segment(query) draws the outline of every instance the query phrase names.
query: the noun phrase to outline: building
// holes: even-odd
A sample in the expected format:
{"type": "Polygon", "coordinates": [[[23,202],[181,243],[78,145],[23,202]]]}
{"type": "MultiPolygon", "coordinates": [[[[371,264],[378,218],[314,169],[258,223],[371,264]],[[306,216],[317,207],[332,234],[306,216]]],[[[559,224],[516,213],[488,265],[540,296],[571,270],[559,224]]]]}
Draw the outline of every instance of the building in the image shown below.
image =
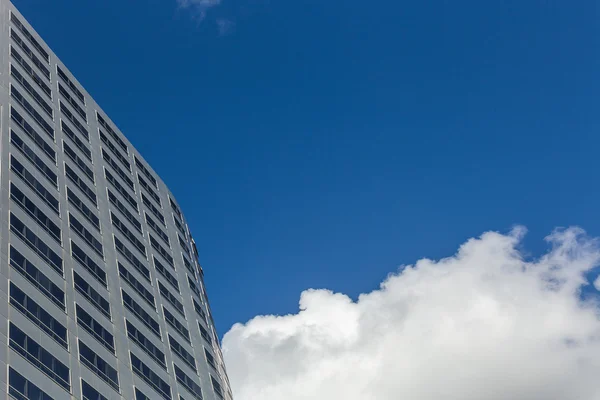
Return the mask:
{"type": "Polygon", "coordinates": [[[13,399],[56,400],[69,399],[104,400],[183,399],[230,400],[232,396],[207,298],[196,247],[182,213],[171,193],[148,164],[9,1],[0,0],[0,174],[1,182],[0,221],[0,332],[4,345],[0,345],[0,361],[6,373],[0,375],[3,387],[13,399]]]}

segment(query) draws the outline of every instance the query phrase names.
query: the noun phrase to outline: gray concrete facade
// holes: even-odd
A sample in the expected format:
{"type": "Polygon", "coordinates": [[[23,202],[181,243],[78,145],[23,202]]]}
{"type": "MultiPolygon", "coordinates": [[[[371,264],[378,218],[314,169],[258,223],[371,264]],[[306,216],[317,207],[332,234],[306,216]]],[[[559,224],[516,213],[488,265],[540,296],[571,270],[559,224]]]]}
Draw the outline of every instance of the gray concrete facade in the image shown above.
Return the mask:
{"type": "Polygon", "coordinates": [[[112,400],[175,399],[231,400],[232,396],[207,297],[196,247],[183,215],[169,189],[12,4],[9,0],[0,0],[0,336],[4,345],[0,345],[0,381],[8,396],[17,399],[65,399],[112,400]]]}

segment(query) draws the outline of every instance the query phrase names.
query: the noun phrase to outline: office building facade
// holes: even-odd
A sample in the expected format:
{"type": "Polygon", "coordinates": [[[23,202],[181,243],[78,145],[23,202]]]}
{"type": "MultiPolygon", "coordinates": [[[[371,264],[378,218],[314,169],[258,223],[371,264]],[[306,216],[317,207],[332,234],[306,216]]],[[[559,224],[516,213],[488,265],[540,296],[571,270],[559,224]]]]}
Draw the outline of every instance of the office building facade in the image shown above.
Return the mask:
{"type": "Polygon", "coordinates": [[[232,396],[207,297],[196,247],[183,215],[172,194],[148,164],[9,1],[0,0],[0,185],[0,337],[1,388],[13,399],[160,400],[231,400],[232,396]]]}

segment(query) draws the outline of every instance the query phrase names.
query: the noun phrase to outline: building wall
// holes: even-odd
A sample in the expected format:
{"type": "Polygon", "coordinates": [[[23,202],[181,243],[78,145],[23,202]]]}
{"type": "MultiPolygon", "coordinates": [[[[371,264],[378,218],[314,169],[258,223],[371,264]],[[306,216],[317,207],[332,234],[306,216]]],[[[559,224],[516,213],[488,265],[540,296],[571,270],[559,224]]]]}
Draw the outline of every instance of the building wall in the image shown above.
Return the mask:
{"type": "MultiPolygon", "coordinates": [[[[82,399],[82,379],[109,400],[134,399],[136,388],[152,399],[162,398],[157,391],[132,370],[130,351],[170,386],[172,399],[191,399],[195,397],[175,377],[175,366],[179,367],[191,381],[200,386],[204,400],[230,399],[231,395],[192,237],[171,193],[147,163],[8,0],[0,0],[0,197],[0,339],[6,345],[0,345],[0,381],[8,391],[9,369],[14,370],[54,399],[82,399]],[[80,341],[117,372],[119,384],[117,390],[80,360],[80,341]],[[85,328],[85,315],[76,316],[76,304],[114,338],[114,354],[85,328]],[[62,260],[62,277],[40,249],[17,234],[18,220],[27,227],[29,238],[36,237],[62,260]],[[147,354],[147,346],[140,346],[128,337],[126,321],[136,327],[165,357],[165,367],[147,354]],[[74,273],[110,304],[110,319],[74,285],[74,273]],[[136,314],[123,305],[123,291],[159,325],[160,337],[156,336],[136,314]],[[52,361],[49,355],[69,368],[70,391],[61,387],[46,368],[52,361]],[[171,350],[168,336],[176,340],[195,360],[196,372],[171,350]],[[13,328],[9,336],[9,326],[16,327],[30,338],[31,351],[44,358],[42,364],[18,347],[17,341],[24,338],[13,328]],[[100,271],[96,276],[72,255],[73,242],[100,271]],[[163,305],[189,333],[189,342],[163,318],[163,305]],[[60,344],[60,329],[50,330],[43,324],[52,323],[50,317],[67,329],[67,348],[60,344]],[[64,293],[64,309],[48,292],[48,280],[64,293]],[[115,248],[115,237],[139,260],[139,267],[115,248]],[[90,219],[66,196],[69,190],[89,209],[90,219]],[[177,283],[172,283],[155,268],[154,256],[177,283]],[[163,239],[146,221],[146,214],[157,224],[167,239],[163,239]],[[119,273],[119,267],[138,282],[139,291],[119,273]],[[97,206],[76,183],[78,178],[97,200],[97,206]],[[183,306],[182,314],[165,296],[166,291],[183,306]],[[106,178],[105,169],[118,183],[124,195],[106,178]],[[19,254],[28,260],[27,270],[19,269],[19,254]],[[166,251],[166,258],[153,246],[150,236],[166,251]],[[61,230],[58,240],[51,234],[53,223],[61,230]],[[155,308],[142,297],[143,292],[154,298],[155,308]],[[214,368],[207,360],[204,349],[214,356],[214,368]],[[108,199],[110,191],[121,204],[120,208],[108,199]],[[75,180],[65,175],[65,167],[75,172],[75,180]],[[222,387],[222,397],[217,394],[213,380],[222,387]],[[25,128],[19,122],[18,114],[30,126],[25,128]],[[130,235],[118,229],[115,217],[130,235]],[[88,233],[78,234],[77,226],[83,226],[88,233]],[[191,289],[189,280],[198,288],[197,294],[191,289]],[[86,118],[76,113],[78,104],[86,118]],[[99,123],[98,115],[106,121],[106,127],[99,123]],[[29,68],[39,78],[39,82],[28,72],[29,68]],[[112,165],[103,157],[103,151],[112,161],[112,165]],[[97,242],[98,252],[93,249],[93,240],[97,242]],[[52,199],[58,200],[58,213],[52,199]],[[151,188],[143,187],[139,177],[151,188]],[[204,338],[199,326],[207,330],[204,338]],[[77,98],[77,89],[85,101],[77,98]],[[162,295],[158,283],[164,285],[162,295]],[[33,342],[44,349],[38,351],[33,342]],[[32,151],[22,150],[23,144],[32,151]],[[57,67],[65,73],[59,76],[57,67]],[[19,97],[30,105],[24,106],[19,97]]],[[[22,390],[23,383],[12,373],[13,390],[22,390]]]]}

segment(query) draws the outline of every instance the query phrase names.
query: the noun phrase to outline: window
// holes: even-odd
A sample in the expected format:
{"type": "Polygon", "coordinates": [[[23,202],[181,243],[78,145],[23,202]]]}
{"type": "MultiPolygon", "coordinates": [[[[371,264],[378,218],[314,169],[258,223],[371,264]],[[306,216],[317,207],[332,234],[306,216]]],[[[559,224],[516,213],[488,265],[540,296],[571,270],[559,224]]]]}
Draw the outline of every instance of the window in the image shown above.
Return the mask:
{"type": "Polygon", "coordinates": [[[144,284],[139,281],[119,262],[117,262],[118,266],[119,273],[121,277],[155,310],[156,310],[155,301],[153,294],[145,288],[144,284]]]}
{"type": "Polygon", "coordinates": [[[178,239],[181,247],[188,255],[190,254],[190,250],[189,247],[184,239],[180,238],[182,237],[178,235],[178,239]]]}
{"type": "Polygon", "coordinates": [[[20,177],[23,182],[32,190],[37,194],[40,199],[54,211],[58,216],[59,212],[59,202],[29,171],[11,154],[10,163],[11,161],[11,170],[20,177]]]}
{"type": "Polygon", "coordinates": [[[130,339],[135,343],[155,361],[160,365],[166,370],[166,366],[165,357],[164,353],[157,347],[147,338],[132,324],[126,319],[127,334],[130,339]]]}
{"type": "Polygon", "coordinates": [[[35,235],[33,231],[17,218],[14,214],[10,213],[10,226],[11,232],[17,236],[26,244],[30,247],[30,249],[45,261],[57,272],[62,276],[63,274],[62,258],[55,253],[40,239],[35,235]]]}
{"type": "Polygon", "coordinates": [[[192,278],[191,279],[189,275],[187,277],[189,286],[193,293],[195,293],[198,297],[200,300],[201,296],[200,292],[196,284],[192,278]]]}
{"type": "Polygon", "coordinates": [[[107,284],[106,273],[103,268],[94,262],[76,243],[71,240],[71,249],[73,258],[83,267],[91,274],[101,283],[106,287],[108,287],[107,284]]]}
{"type": "Polygon", "coordinates": [[[77,273],[78,272],[73,271],[74,279],[74,283],[75,289],[87,299],[93,306],[110,320],[111,318],[110,306],[108,301],[99,294],[96,290],[91,287],[87,281],[77,273]]]}
{"type": "Polygon", "coordinates": [[[67,196],[69,203],[73,205],[86,219],[89,222],[100,232],[100,222],[98,217],[95,212],[90,209],[74,192],[67,187],[67,196]]]}
{"type": "Polygon", "coordinates": [[[211,380],[214,391],[220,398],[223,398],[223,394],[221,386],[219,382],[211,375],[211,380]]]}
{"type": "Polygon", "coordinates": [[[179,313],[185,318],[184,308],[182,303],[180,302],[178,298],[169,292],[165,285],[158,281],[159,290],[161,294],[179,313]]]}
{"type": "Polygon", "coordinates": [[[32,79],[49,98],[53,97],[52,96],[50,87],[43,81],[26,61],[18,52],[13,46],[10,46],[11,55],[14,59],[32,79]]]}
{"type": "Polygon", "coordinates": [[[101,242],[97,239],[69,212],[69,224],[70,228],[82,238],[86,241],[86,242],[100,257],[104,258],[103,249],[101,242]]]}
{"type": "Polygon", "coordinates": [[[132,297],[127,294],[123,289],[122,291],[123,302],[126,308],[130,311],[147,327],[159,338],[161,338],[161,333],[159,325],[153,317],[147,312],[138,304],[134,301],[132,297]]]}
{"type": "Polygon", "coordinates": [[[175,374],[177,381],[189,391],[197,400],[203,400],[200,386],[196,383],[181,370],[178,366],[174,364],[174,368],[175,374]]]}
{"type": "Polygon", "coordinates": [[[8,392],[11,397],[17,400],[54,400],[50,396],[14,369],[9,366],[9,387],[8,392]]]}
{"type": "Polygon", "coordinates": [[[107,398],[82,379],[81,381],[82,385],[82,394],[83,400],[108,400],[107,398]]]}
{"type": "Polygon", "coordinates": [[[57,174],[49,167],[45,163],[35,152],[35,151],[26,144],[23,141],[15,132],[11,130],[11,143],[33,164],[39,172],[41,172],[48,181],[52,183],[55,188],[58,188],[58,183],[57,174]]]}
{"type": "Polygon", "coordinates": [[[54,318],[45,310],[13,283],[11,281],[10,286],[10,304],[24,315],[44,332],[55,340],[66,349],[68,349],[67,334],[67,328],[54,318]]]}
{"type": "Polygon", "coordinates": [[[102,155],[104,160],[117,174],[126,184],[131,190],[135,190],[133,181],[129,177],[109,155],[104,149],[101,149],[102,155]]]}
{"type": "Polygon", "coordinates": [[[58,75],[67,85],[81,102],[85,104],[85,99],[83,94],[64,72],[58,65],[57,67],[57,71],[58,75]]]}
{"type": "Polygon", "coordinates": [[[128,172],[131,173],[131,165],[126,157],[122,155],[122,154],[103,132],[103,131],[99,129],[99,133],[101,140],[104,144],[119,161],[122,165],[126,167],[128,172]]]}
{"type": "Polygon", "coordinates": [[[152,246],[168,263],[173,269],[174,267],[174,263],[173,259],[165,249],[150,235],[149,234],[150,241],[152,246]]]}
{"type": "Polygon", "coordinates": [[[152,175],[148,168],[144,164],[138,157],[137,155],[134,155],[134,158],[135,164],[138,168],[152,183],[156,188],[158,188],[157,183],[157,181],[152,175]]]}
{"type": "Polygon", "coordinates": [[[54,131],[51,126],[37,111],[26,99],[16,88],[15,86],[11,85],[10,86],[11,97],[22,106],[29,115],[37,122],[39,126],[43,129],[50,135],[54,138],[54,131]]]}
{"type": "Polygon", "coordinates": [[[178,321],[176,317],[163,306],[162,308],[163,310],[164,317],[168,324],[170,325],[178,332],[189,342],[190,342],[190,338],[188,329],[180,322],[178,321]]]}
{"type": "Polygon", "coordinates": [[[25,278],[43,294],[63,311],[66,311],[65,298],[65,292],[55,284],[44,274],[11,245],[10,247],[10,265],[25,278]]]}
{"type": "MultiPolygon", "coordinates": [[[[51,159],[54,165],[56,165],[56,153],[53,147],[46,142],[25,119],[21,116],[15,108],[11,107],[10,111],[11,115],[11,118],[25,133],[43,152],[47,156],[51,159]]],[[[54,136],[52,134],[51,138],[54,140],[54,136]]]]}
{"type": "Polygon", "coordinates": [[[197,370],[194,357],[180,344],[170,335],[168,335],[169,343],[171,350],[195,372],[197,372],[197,370]]]}
{"type": "Polygon", "coordinates": [[[128,149],[126,144],[112,128],[99,113],[96,113],[98,122],[102,127],[106,129],[106,130],[113,139],[118,145],[127,155],[128,153],[128,149]]]}
{"type": "Polygon", "coordinates": [[[21,32],[33,46],[48,63],[50,59],[48,53],[43,47],[33,36],[24,26],[16,16],[11,12],[10,19],[11,21],[21,32]]]}
{"type": "Polygon", "coordinates": [[[173,200],[169,195],[169,201],[171,206],[173,210],[180,219],[183,219],[182,214],[179,207],[173,200]]]}
{"type": "Polygon", "coordinates": [[[113,204],[140,233],[142,233],[142,225],[137,219],[127,208],[109,189],[107,189],[109,201],[113,204]]]}
{"type": "Polygon", "coordinates": [[[97,198],[94,190],[89,187],[77,174],[69,165],[65,163],[65,173],[68,179],[76,185],[82,192],[96,207],[98,206],[97,202],[97,198]]]}
{"type": "Polygon", "coordinates": [[[79,361],[98,375],[103,380],[119,393],[119,385],[118,374],[115,368],[111,366],[103,359],[99,356],[79,339],[78,338],[79,350],[79,361]]]}
{"type": "Polygon", "coordinates": [[[205,355],[207,362],[210,366],[216,370],[217,368],[215,360],[213,355],[205,348],[204,349],[205,355]]]}
{"type": "Polygon", "coordinates": [[[52,120],[53,116],[53,112],[52,108],[44,99],[25,78],[16,68],[15,66],[11,64],[10,71],[11,75],[35,101],[52,120]]]}
{"type": "Polygon", "coordinates": [[[158,236],[162,239],[165,244],[170,247],[170,243],[169,239],[167,235],[153,219],[144,211],[145,218],[146,222],[158,236]]]}
{"type": "Polygon", "coordinates": [[[104,168],[105,176],[107,180],[135,210],[138,213],[138,205],[136,201],[127,191],[116,179],[106,168],[104,168]]]}
{"type": "Polygon", "coordinates": [[[192,275],[193,276],[195,277],[194,269],[191,264],[191,263],[183,253],[182,254],[183,261],[185,266],[192,275]]]}
{"type": "Polygon", "coordinates": [[[149,397],[144,394],[137,388],[135,388],[135,400],[151,400],[150,397],[149,397]]]}
{"type": "Polygon", "coordinates": [[[177,279],[170,273],[166,269],[153,255],[153,260],[155,267],[156,270],[163,276],[172,287],[176,289],[179,294],[179,287],[177,279]]]}
{"type": "Polygon", "coordinates": [[[202,326],[202,325],[198,320],[198,324],[201,334],[201,335],[212,347],[213,343],[212,339],[207,329],[202,326]]]}
{"type": "Polygon", "coordinates": [[[38,69],[39,71],[43,73],[45,77],[49,80],[50,78],[50,71],[39,59],[32,51],[27,44],[23,42],[23,41],[15,31],[11,29],[10,32],[10,36],[13,40],[19,47],[29,58],[38,69]]]}
{"type": "Polygon", "coordinates": [[[95,181],[94,179],[94,175],[92,170],[82,158],[78,156],[76,152],[63,140],[63,148],[64,152],[91,181],[93,185],[95,181]]]}
{"type": "Polygon", "coordinates": [[[34,202],[27,198],[25,194],[11,182],[10,185],[10,189],[11,199],[32,218],[36,221],[41,228],[60,244],[61,244],[61,231],[58,225],[54,223],[51,219],[44,214],[42,210],[38,208],[34,202]]]}
{"type": "Polygon", "coordinates": [[[177,228],[181,233],[184,237],[187,237],[185,231],[185,230],[181,222],[173,215],[173,219],[175,224],[177,228]]]}
{"type": "Polygon", "coordinates": [[[136,356],[130,351],[130,359],[133,371],[142,379],[161,395],[165,400],[171,400],[171,390],[170,386],[153,371],[136,356]]]}
{"type": "Polygon", "coordinates": [[[64,134],[68,137],[85,156],[90,162],[92,161],[91,150],[87,146],[63,120],[61,120],[61,128],[64,134]]]}
{"type": "Polygon", "coordinates": [[[141,193],[143,202],[154,215],[162,224],[166,226],[166,223],[164,217],[160,211],[151,203],[147,196],[143,193],[141,193]]]}
{"type": "Polygon", "coordinates": [[[89,314],[78,304],[76,304],[76,308],[77,322],[79,326],[80,326],[97,340],[107,349],[113,354],[115,354],[114,338],[113,335],[89,314]]]}
{"type": "Polygon", "coordinates": [[[71,106],[80,117],[87,123],[87,116],[84,109],[74,100],[66,89],[59,83],[58,84],[59,92],[63,97],[71,106]]]}
{"type": "Polygon", "coordinates": [[[147,267],[135,257],[131,251],[115,236],[114,239],[115,247],[120,254],[127,259],[136,270],[150,283],[150,273],[147,267]]]}
{"type": "MultiPolygon", "coordinates": [[[[194,299],[192,299],[194,307],[194,308],[197,313],[201,318],[204,322],[207,322],[206,315],[200,304],[194,299]]],[[[208,332],[207,333],[208,335],[208,332]]]]}
{"type": "Polygon", "coordinates": [[[146,249],[144,245],[137,237],[137,235],[130,231],[128,227],[120,220],[115,216],[113,212],[110,212],[111,220],[114,227],[124,235],[145,258],[147,257],[146,253],[146,249]]]}
{"type": "Polygon", "coordinates": [[[22,331],[11,322],[9,329],[9,335],[10,339],[9,346],[37,368],[48,376],[66,390],[70,392],[71,388],[70,383],[70,373],[69,368],[22,331]]]}
{"type": "Polygon", "coordinates": [[[152,198],[160,207],[161,204],[160,197],[153,190],[145,180],[141,177],[139,173],[137,174],[138,178],[138,181],[140,184],[152,198]]]}
{"type": "Polygon", "coordinates": [[[59,107],[61,112],[84,137],[89,141],[89,134],[86,127],[75,117],[68,107],[66,107],[64,103],[60,100],[59,101],[59,107]]]}

